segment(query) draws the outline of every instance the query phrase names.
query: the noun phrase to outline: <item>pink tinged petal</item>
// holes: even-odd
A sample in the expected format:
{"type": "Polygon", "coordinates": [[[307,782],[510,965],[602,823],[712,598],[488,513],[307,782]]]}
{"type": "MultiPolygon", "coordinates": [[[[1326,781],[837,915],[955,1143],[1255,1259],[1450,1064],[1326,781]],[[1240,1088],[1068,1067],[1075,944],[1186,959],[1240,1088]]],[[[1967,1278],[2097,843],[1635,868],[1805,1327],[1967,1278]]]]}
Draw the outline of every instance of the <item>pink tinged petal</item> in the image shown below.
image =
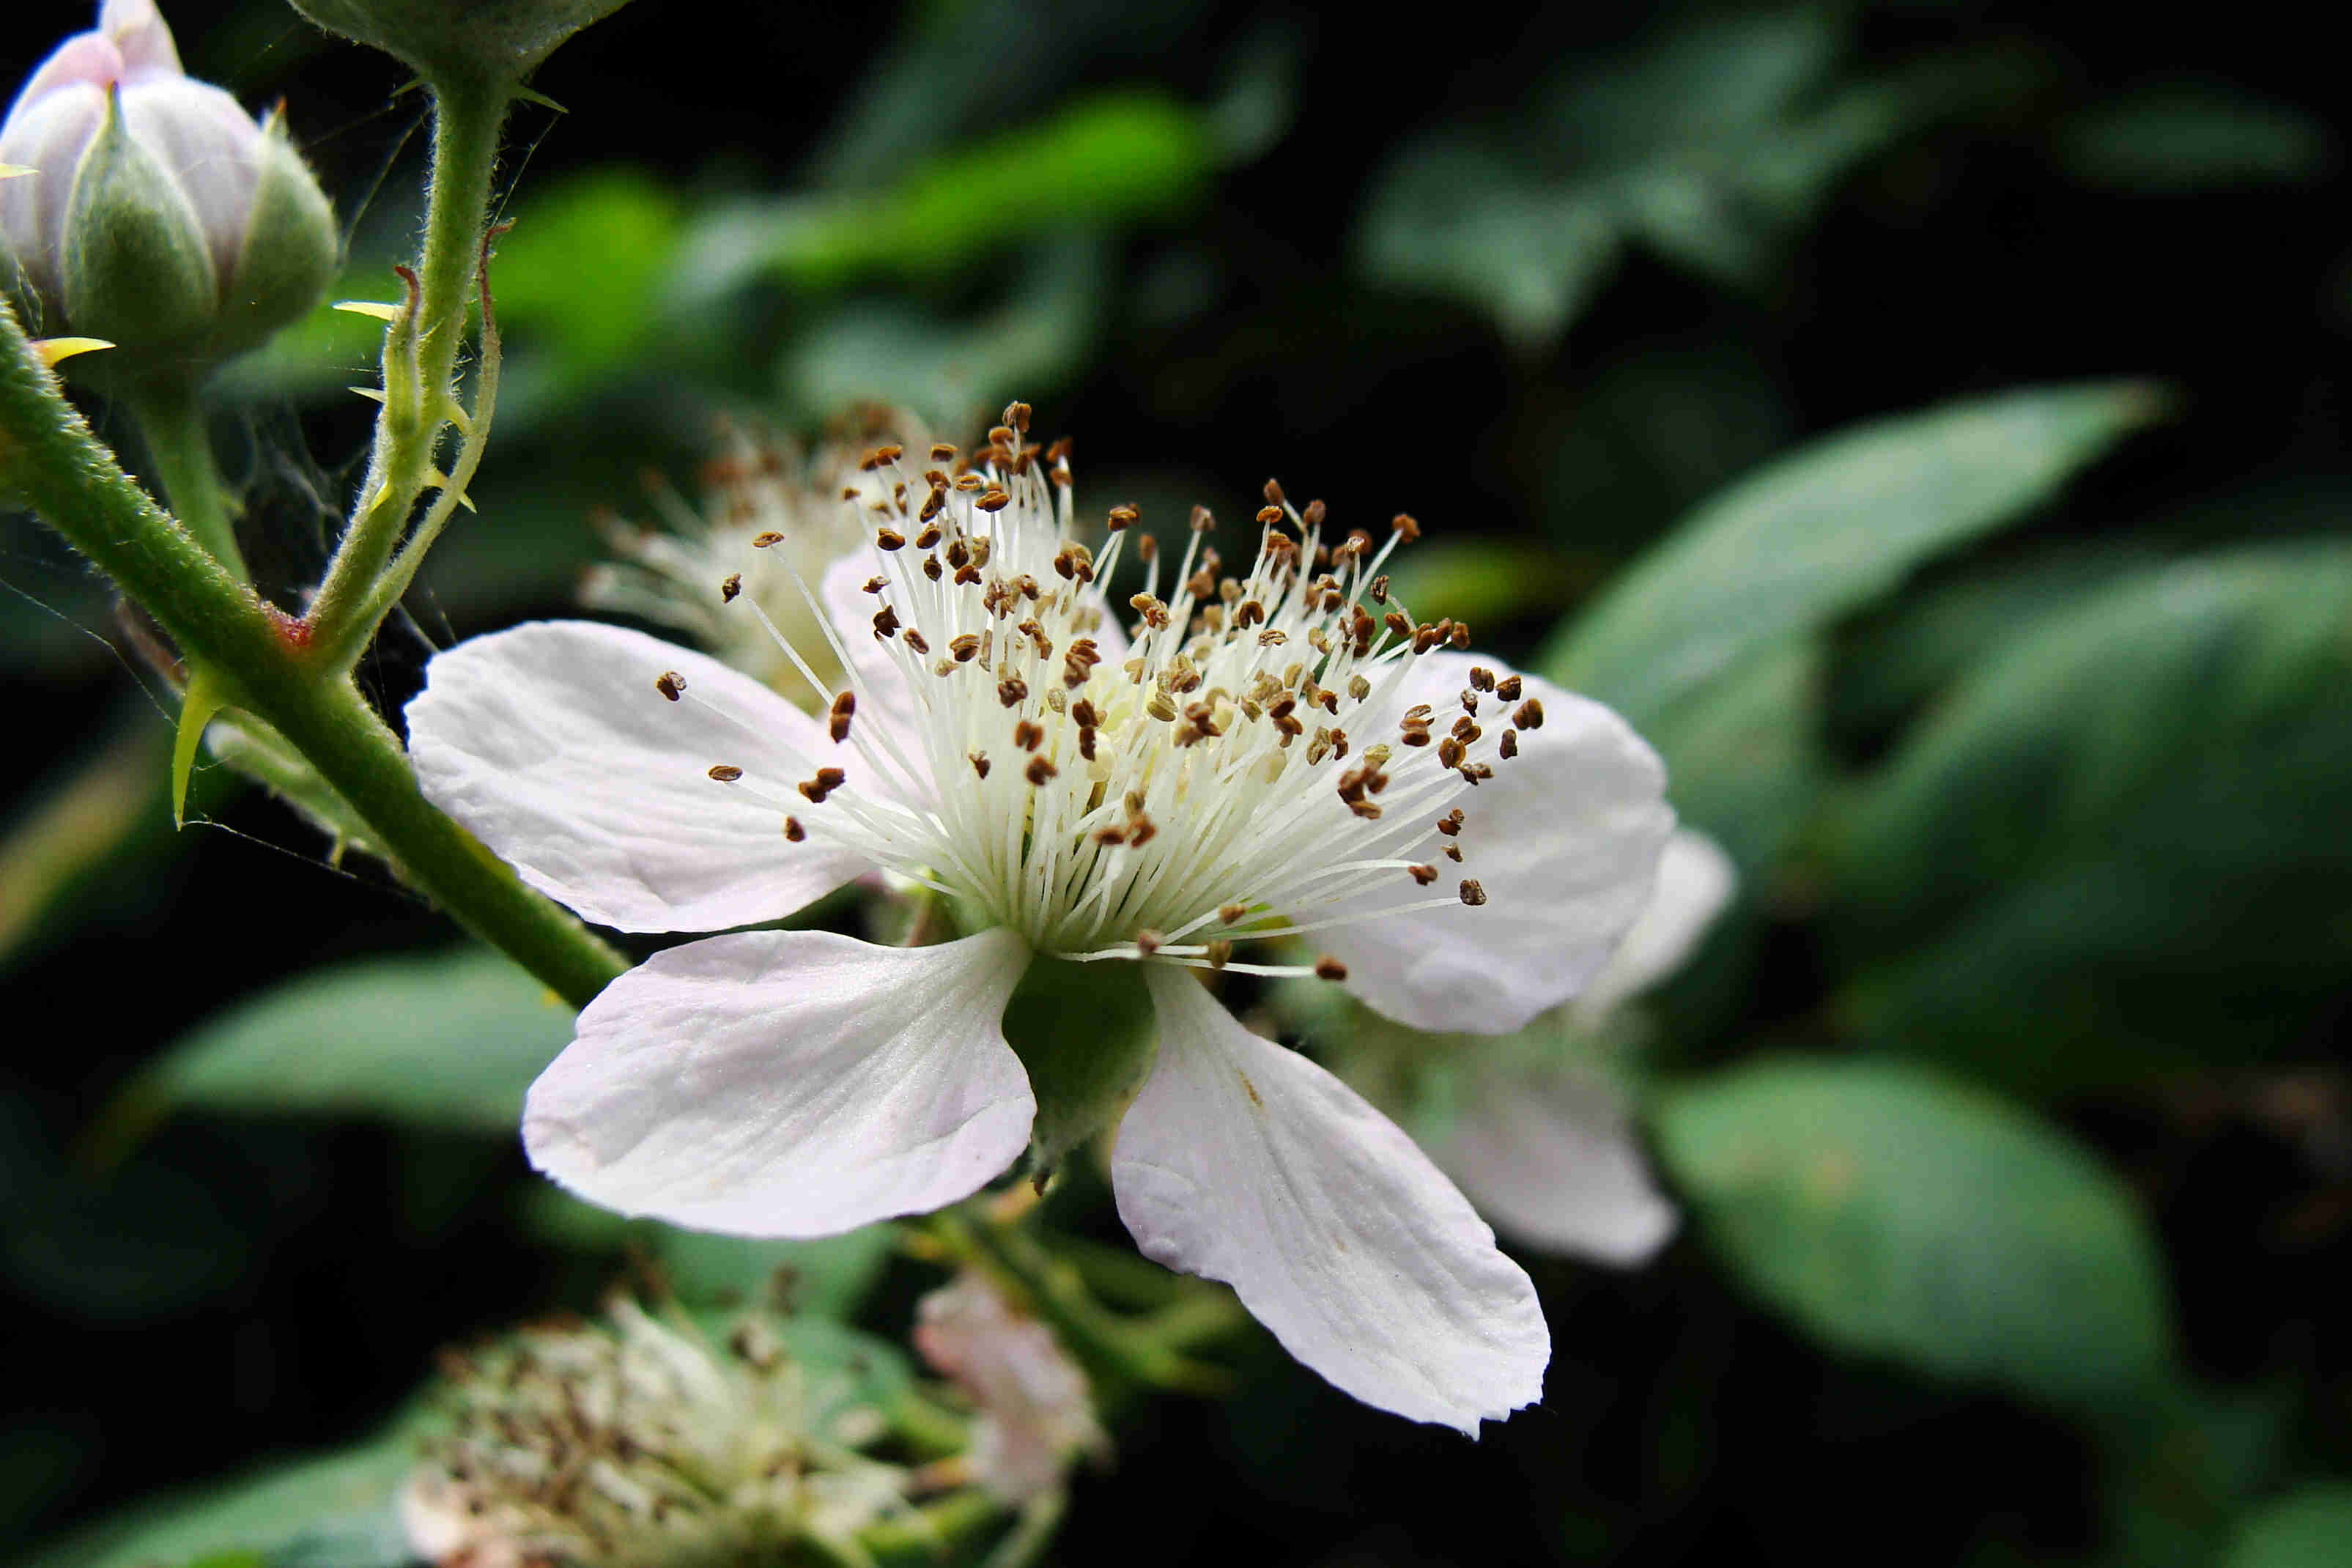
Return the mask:
{"type": "Polygon", "coordinates": [[[211,85],[173,74],[142,82],[125,82],[121,97],[123,115],[136,142],[175,180],[199,218],[218,277],[232,279],[251,216],[263,155],[263,133],[258,124],[228,92],[211,85]]]}
{"type": "Polygon", "coordinates": [[[1534,1075],[1499,1068],[1464,1074],[1455,1119],[1446,1136],[1429,1149],[1433,1158],[1504,1233],[1541,1248],[1624,1267],[1643,1262],[1675,1232],[1679,1214],[1654,1184],[1622,1099],[1598,1072],[1555,1068],[1534,1075]]]}
{"type": "Polygon", "coordinates": [[[1475,1436],[1481,1419],[1498,1418],[1539,1398],[1550,1341],[1529,1278],[1496,1247],[1492,1231],[1407,1135],[1320,1067],[1245,1030],[1182,969],[1148,967],[1161,1036],[1155,1069],[1121,1122],[1111,1163],[1118,1210],[1143,1253],[1169,1268],[1224,1281],[1294,1356],[1357,1399],[1414,1419],[1448,1425],[1475,1436]]]}
{"type": "MultiPolygon", "coordinates": [[[[631,630],[588,622],[545,622],[470,640],[436,657],[427,667],[425,689],[407,708],[411,753],[426,796],[474,832],[530,884],[596,922],[629,931],[708,931],[777,919],[868,869],[864,858],[824,846],[818,833],[797,844],[784,837],[785,806],[830,746],[817,722],[760,683],[709,658],[631,630]],[[669,701],[655,684],[668,671],[683,678],[683,699],[669,701]],[[713,765],[742,768],[741,783],[714,782],[713,765]]],[[[839,805],[803,807],[809,819],[839,805]]]]}
{"type": "MultiPolygon", "coordinates": [[[[1524,675],[1517,703],[1481,697],[1482,756],[1528,699],[1540,702],[1542,725],[1519,731],[1517,758],[1495,761],[1495,776],[1455,797],[1467,820],[1459,836],[1449,839],[1432,829],[1396,852],[1439,868],[1439,890],[1475,878],[1486,898],[1482,907],[1449,904],[1318,932],[1316,944],[1348,965],[1349,987],[1376,1010],[1412,1027],[1445,1032],[1506,1033],[1573,996],[1600,971],[1649,899],[1661,851],[1675,820],[1664,800],[1665,769],[1653,750],[1612,710],[1524,675]],[[1465,854],[1459,866],[1441,855],[1449,842],[1465,854]]],[[[1448,650],[1416,658],[1395,701],[1398,712],[1417,702],[1456,716],[1474,663],[1510,677],[1508,667],[1448,650]]],[[[1431,896],[1402,871],[1381,902],[1402,904],[1431,896]]]]}
{"type": "Polygon", "coordinates": [[[152,0],[104,0],[99,12],[98,27],[121,52],[126,83],[184,73],[173,35],[152,0]]]}
{"type": "Polygon", "coordinates": [[[91,87],[102,92],[121,81],[128,68],[117,43],[100,33],[89,32],[68,36],[26,79],[12,106],[9,117],[12,121],[51,92],[76,86],[91,87]]]}
{"type": "Polygon", "coordinates": [[[816,1237],[960,1201],[1004,1170],[1025,1148],[1035,1107],[1025,1073],[1001,1032],[1000,1016],[1029,959],[1021,939],[1001,929],[935,947],[895,950],[825,932],[750,932],[710,938],[662,952],[614,983],[580,1015],[575,1040],[537,1080],[527,1098],[522,1135],[534,1165],[585,1199],[619,1212],[731,1235],[816,1237]]]}
{"type": "Polygon", "coordinates": [[[1667,979],[1682,966],[1729,900],[1737,885],[1737,871],[1727,854],[1707,836],[1686,827],[1671,835],[1660,858],[1657,878],[1650,900],[1606,965],[1575,999],[1579,1014],[1597,1016],[1667,979]]]}

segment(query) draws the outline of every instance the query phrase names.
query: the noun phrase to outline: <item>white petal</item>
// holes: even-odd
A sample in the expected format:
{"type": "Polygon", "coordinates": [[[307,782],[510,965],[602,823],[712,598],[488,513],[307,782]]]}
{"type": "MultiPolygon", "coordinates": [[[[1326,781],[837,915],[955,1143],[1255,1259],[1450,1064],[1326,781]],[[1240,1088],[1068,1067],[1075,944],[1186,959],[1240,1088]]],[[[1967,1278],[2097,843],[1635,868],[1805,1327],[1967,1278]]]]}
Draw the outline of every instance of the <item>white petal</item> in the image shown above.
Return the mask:
{"type": "Polygon", "coordinates": [[[1550,1343],[1533,1286],[1465,1200],[1402,1131],[1321,1068],[1245,1030],[1183,970],[1153,964],[1147,969],[1161,1033],[1155,1069],[1120,1125],[1111,1164],[1118,1210],[1143,1253],[1167,1267],[1225,1281],[1294,1356],[1357,1399],[1414,1419],[1447,1424],[1475,1436],[1480,1419],[1498,1418],[1539,1398],[1550,1343]]]}
{"type": "Polygon", "coordinates": [[[1685,962],[1733,895],[1738,873],[1727,854],[1706,835],[1685,827],[1670,836],[1659,861],[1657,879],[1649,902],[1607,964],[1575,999],[1579,1013],[1596,1016],[1671,976],[1685,962]]]}
{"type": "Polygon", "coordinates": [[[1019,937],[1000,929],[937,947],[887,949],[826,932],[747,932],[705,939],[662,952],[614,983],[580,1015],[575,1040],[534,1083],[526,1104],[523,1134],[532,1163],[558,1182],[605,1208],[743,1237],[808,1237],[840,1233],[887,1217],[928,1211],[965,1197],[1006,1168],[1026,1145],[1035,1105],[1024,1071],[1002,1034],[1000,1016],[1029,959],[1019,937]]]}
{"type": "Polygon", "coordinates": [[[425,795],[475,833],[530,884],[597,922],[629,931],[714,930],[780,918],[868,868],[862,857],[783,837],[784,809],[753,796],[786,797],[835,751],[815,721],[754,680],[710,658],[637,632],[589,622],[540,622],[462,643],[429,662],[426,687],[407,707],[411,752],[425,795]],[[667,670],[683,676],[687,699],[671,702],[654,685],[667,670]],[[720,784],[709,776],[714,763],[743,768],[742,784],[720,784]]]}
{"type": "MultiPolygon", "coordinates": [[[[1468,823],[1454,840],[1431,832],[1399,853],[1441,869],[1440,889],[1475,878],[1487,897],[1482,907],[1446,905],[1318,932],[1318,944],[1348,964],[1350,989],[1382,1014],[1419,1029],[1481,1033],[1508,1033],[1577,994],[1599,971],[1645,903],[1675,814],[1664,801],[1664,768],[1653,751],[1613,710],[1525,675],[1523,698],[1540,700],[1542,727],[1520,731],[1518,757],[1497,763],[1494,777],[1458,798],[1468,823]],[[1448,842],[1461,846],[1466,858],[1459,867],[1440,856],[1448,842]]],[[[1446,650],[1417,658],[1395,701],[1398,709],[1423,702],[1455,713],[1474,661],[1509,676],[1507,667],[1446,650]]],[[[1517,706],[1486,697],[1479,718],[1489,729],[1506,723],[1517,706]]],[[[1387,902],[1404,903],[1430,894],[1400,874],[1387,902]]]]}
{"type": "Polygon", "coordinates": [[[1644,1260],[1672,1236],[1679,1223],[1676,1208],[1655,1189],[1621,1096],[1598,1070],[1558,1067],[1529,1073],[1500,1062],[1471,1064],[1457,1080],[1460,1100],[1448,1134],[1430,1146],[1431,1155],[1502,1232],[1543,1248],[1628,1267],[1644,1260]]]}

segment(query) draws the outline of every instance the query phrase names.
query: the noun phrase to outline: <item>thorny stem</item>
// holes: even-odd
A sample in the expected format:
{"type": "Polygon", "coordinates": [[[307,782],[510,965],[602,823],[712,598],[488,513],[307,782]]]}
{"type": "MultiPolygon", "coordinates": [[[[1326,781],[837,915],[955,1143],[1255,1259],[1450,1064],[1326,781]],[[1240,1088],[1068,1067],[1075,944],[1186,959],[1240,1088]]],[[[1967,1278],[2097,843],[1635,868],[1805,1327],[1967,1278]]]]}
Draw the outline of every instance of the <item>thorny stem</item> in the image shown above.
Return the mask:
{"type": "Polygon", "coordinates": [[[195,386],[185,379],[145,383],[126,398],[152,459],[164,500],[184,527],[235,577],[249,582],[251,574],[236,542],[231,516],[195,386]]]}
{"type": "Polygon", "coordinates": [[[320,662],[305,644],[305,627],[269,608],[131,479],[61,394],[55,377],[35,354],[12,310],[0,305],[0,491],[19,497],[156,618],[191,661],[209,668],[232,686],[234,703],[260,716],[301,753],[357,813],[419,887],[468,930],[507,953],[574,1006],[583,1005],[625,968],[620,957],[562,910],[527,888],[464,829],[425,800],[400,742],[344,674],[320,662]]]}
{"type": "MultiPolygon", "coordinates": [[[[423,249],[415,294],[415,373],[411,384],[388,384],[357,510],[321,584],[310,617],[322,658],[346,666],[358,658],[389,605],[377,591],[404,531],[410,511],[430,479],[436,450],[453,405],[452,382],[483,240],[485,216],[509,91],[507,84],[451,81],[436,85],[433,168],[423,249]]],[[[487,435],[487,404],[473,421],[472,442],[487,435]]]]}

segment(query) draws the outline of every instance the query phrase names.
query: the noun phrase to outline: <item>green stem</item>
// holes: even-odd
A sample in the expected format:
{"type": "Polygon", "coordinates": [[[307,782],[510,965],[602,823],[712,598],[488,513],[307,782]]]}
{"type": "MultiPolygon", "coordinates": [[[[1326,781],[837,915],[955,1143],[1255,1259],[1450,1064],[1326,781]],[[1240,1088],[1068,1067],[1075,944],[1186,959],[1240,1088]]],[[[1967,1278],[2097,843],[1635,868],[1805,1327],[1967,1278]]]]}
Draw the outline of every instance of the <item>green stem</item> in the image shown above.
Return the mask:
{"type": "Polygon", "coordinates": [[[404,531],[410,510],[425,488],[451,404],[453,374],[465,328],[509,90],[505,84],[451,81],[436,87],[433,167],[417,294],[418,374],[415,389],[422,407],[402,407],[404,389],[389,386],[355,515],[327,572],[310,616],[323,657],[347,664],[366,646],[377,624],[368,618],[374,590],[404,531]]]}
{"type": "Polygon", "coordinates": [[[248,581],[251,575],[236,542],[225,485],[217,468],[207,425],[194,384],[184,379],[142,383],[126,400],[152,460],[164,500],[183,526],[236,577],[248,581]]]}
{"type": "Polygon", "coordinates": [[[214,556],[151,501],[61,395],[54,376],[35,355],[12,310],[0,305],[0,491],[16,493],[151,613],[187,657],[233,684],[236,703],[269,722],[353,808],[417,885],[469,931],[503,951],[575,1006],[583,1005],[624,968],[623,960],[566,912],[526,887],[464,829],[425,800],[400,742],[345,676],[320,663],[308,644],[303,626],[268,607],[214,556]]]}

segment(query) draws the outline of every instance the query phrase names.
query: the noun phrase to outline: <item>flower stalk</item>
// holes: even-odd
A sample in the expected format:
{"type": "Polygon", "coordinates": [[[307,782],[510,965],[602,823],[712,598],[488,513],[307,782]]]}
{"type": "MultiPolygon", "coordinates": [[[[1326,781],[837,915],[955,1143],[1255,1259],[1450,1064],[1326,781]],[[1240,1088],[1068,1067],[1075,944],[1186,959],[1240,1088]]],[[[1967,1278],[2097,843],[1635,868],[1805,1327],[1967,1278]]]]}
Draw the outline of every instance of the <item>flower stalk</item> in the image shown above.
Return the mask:
{"type": "Polygon", "coordinates": [[[425,800],[399,741],[343,673],[319,659],[303,626],[268,606],[182,524],[153,505],[66,399],[10,310],[0,310],[0,489],[17,495],[154,616],[194,664],[209,668],[225,684],[234,705],[257,713],[296,748],[364,821],[420,888],[470,931],[505,952],[573,1005],[584,1005],[624,968],[618,955],[576,921],[524,885],[462,828],[425,800]]]}
{"type": "Polygon", "coordinates": [[[184,527],[235,577],[249,582],[251,574],[235,540],[232,515],[195,385],[183,377],[142,381],[126,398],[152,462],[164,501],[184,527]]]}

